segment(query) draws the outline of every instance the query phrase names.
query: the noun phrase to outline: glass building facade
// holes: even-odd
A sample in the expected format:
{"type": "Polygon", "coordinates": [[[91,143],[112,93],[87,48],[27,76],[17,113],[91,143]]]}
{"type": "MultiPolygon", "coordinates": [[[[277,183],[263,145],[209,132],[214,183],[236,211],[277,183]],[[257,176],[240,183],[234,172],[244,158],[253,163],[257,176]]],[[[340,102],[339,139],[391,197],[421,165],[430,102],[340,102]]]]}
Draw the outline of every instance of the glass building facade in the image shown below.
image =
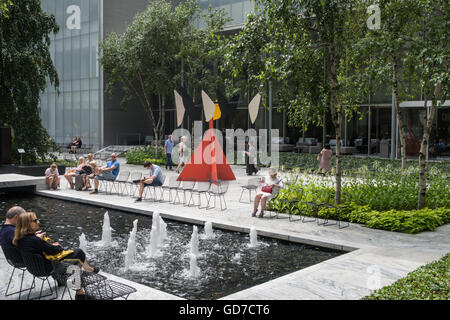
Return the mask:
{"type": "Polygon", "coordinates": [[[97,146],[101,144],[100,137],[101,128],[100,117],[100,67],[97,59],[98,45],[100,37],[101,20],[100,13],[100,1],[96,0],[41,0],[42,9],[46,12],[54,15],[60,29],[58,33],[51,35],[50,53],[60,79],[59,96],[54,87],[48,84],[47,89],[42,95],[40,105],[42,122],[56,142],[62,144],[69,143],[74,136],[80,136],[84,144],[97,146]]]}

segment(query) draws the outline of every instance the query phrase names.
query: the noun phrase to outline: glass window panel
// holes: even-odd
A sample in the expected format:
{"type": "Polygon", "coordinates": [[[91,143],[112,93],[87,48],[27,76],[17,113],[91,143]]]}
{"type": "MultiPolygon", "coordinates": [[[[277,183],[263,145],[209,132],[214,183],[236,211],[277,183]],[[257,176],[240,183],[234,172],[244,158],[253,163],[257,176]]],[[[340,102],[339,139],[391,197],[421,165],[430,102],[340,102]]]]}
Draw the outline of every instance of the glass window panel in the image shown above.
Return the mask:
{"type": "Polygon", "coordinates": [[[71,80],[72,78],[72,68],[71,59],[70,59],[72,47],[72,43],[70,38],[66,38],[62,41],[64,41],[64,54],[63,58],[64,72],[64,80],[71,80]]]}
{"type": "Polygon", "coordinates": [[[68,80],[69,81],[62,81],[62,84],[63,92],[69,92],[73,89],[71,87],[72,81],[68,80]]]}
{"type": "Polygon", "coordinates": [[[63,132],[64,140],[67,141],[73,137],[72,129],[73,129],[71,116],[72,112],[72,96],[71,92],[65,92],[63,93],[64,103],[64,111],[63,124],[64,122],[63,132]]]}
{"type": "Polygon", "coordinates": [[[91,33],[100,31],[99,30],[99,1],[97,0],[93,1],[90,1],[90,7],[89,12],[91,24],[90,22],[90,31],[91,33]]]}
{"type": "Polygon", "coordinates": [[[81,90],[88,90],[90,89],[89,84],[89,79],[82,79],[80,80],[81,84],[81,90]]]}
{"type": "Polygon", "coordinates": [[[81,99],[80,95],[81,95],[80,91],[73,91],[72,94],[72,118],[73,134],[77,136],[81,136],[81,99]]]}
{"type": "Polygon", "coordinates": [[[54,93],[50,93],[52,94],[49,94],[49,101],[48,99],[49,105],[49,124],[47,128],[51,137],[55,137],[56,133],[55,127],[56,121],[56,96],[58,96],[54,93]]]}
{"type": "Polygon", "coordinates": [[[88,91],[82,91],[81,94],[81,132],[82,140],[86,145],[90,145],[90,92],[88,91]]]}
{"type": "Polygon", "coordinates": [[[71,57],[70,55],[72,62],[72,79],[79,79],[81,76],[81,51],[80,47],[81,37],[77,36],[78,37],[72,37],[72,46],[71,57]]]}
{"type": "Polygon", "coordinates": [[[99,79],[97,78],[92,78],[89,80],[90,84],[90,88],[91,90],[95,90],[97,91],[99,87],[99,79]]]}
{"type": "Polygon", "coordinates": [[[89,35],[86,34],[81,36],[81,78],[88,78],[89,76],[89,66],[90,68],[89,53],[90,48],[89,45],[89,35]]]}
{"type": "Polygon", "coordinates": [[[93,144],[97,144],[97,146],[100,142],[99,135],[100,126],[99,128],[99,102],[98,104],[99,92],[96,90],[90,92],[90,137],[92,142],[91,143],[93,144]]]}
{"type": "Polygon", "coordinates": [[[71,91],[80,91],[81,81],[82,80],[73,80],[72,83],[72,87],[71,91]]]}
{"type": "Polygon", "coordinates": [[[39,106],[40,108],[40,115],[42,123],[44,127],[48,127],[48,94],[43,94],[42,96],[41,94],[39,106]]]}
{"type": "Polygon", "coordinates": [[[64,126],[64,97],[62,93],[58,96],[56,96],[56,100],[55,117],[56,121],[55,122],[55,137],[57,142],[60,143],[65,143],[64,136],[63,128],[64,126]]]}
{"type": "Polygon", "coordinates": [[[92,33],[90,36],[90,77],[98,77],[98,62],[97,58],[98,46],[98,33],[92,33]]]}
{"type": "Polygon", "coordinates": [[[232,3],[231,6],[231,17],[233,20],[233,24],[238,24],[243,22],[243,3],[241,2],[237,2],[239,3],[232,3]]]}

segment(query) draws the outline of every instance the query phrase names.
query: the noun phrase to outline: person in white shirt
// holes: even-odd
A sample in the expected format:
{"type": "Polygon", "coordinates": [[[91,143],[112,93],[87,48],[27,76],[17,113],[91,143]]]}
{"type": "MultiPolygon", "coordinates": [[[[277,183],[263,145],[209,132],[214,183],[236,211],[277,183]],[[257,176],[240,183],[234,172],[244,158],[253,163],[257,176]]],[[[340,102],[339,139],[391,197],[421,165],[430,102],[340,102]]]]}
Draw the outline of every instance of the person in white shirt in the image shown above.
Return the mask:
{"type": "Polygon", "coordinates": [[[59,173],[57,167],[56,163],[52,163],[50,167],[46,169],[45,173],[46,183],[49,187],[50,190],[55,190],[59,187],[60,181],[59,173]]]}
{"type": "Polygon", "coordinates": [[[279,189],[283,187],[281,180],[277,176],[277,172],[276,168],[272,167],[269,170],[269,175],[264,177],[260,181],[260,185],[262,185],[261,191],[260,191],[255,195],[253,212],[252,213],[252,217],[255,217],[258,209],[259,204],[261,203],[261,208],[260,213],[258,217],[262,218],[264,214],[265,206],[266,208],[267,201],[275,197],[279,189]]]}

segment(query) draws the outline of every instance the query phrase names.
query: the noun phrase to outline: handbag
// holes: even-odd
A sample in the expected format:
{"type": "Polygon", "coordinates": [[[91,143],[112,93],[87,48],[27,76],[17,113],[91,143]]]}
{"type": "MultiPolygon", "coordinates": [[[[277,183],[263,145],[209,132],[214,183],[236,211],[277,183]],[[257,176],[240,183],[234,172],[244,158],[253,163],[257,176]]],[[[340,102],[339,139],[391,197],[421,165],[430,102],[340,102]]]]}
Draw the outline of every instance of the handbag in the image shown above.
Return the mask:
{"type": "Polygon", "coordinates": [[[272,191],[272,187],[268,185],[267,185],[263,187],[262,187],[261,191],[266,193],[270,193],[271,195],[272,191]]]}

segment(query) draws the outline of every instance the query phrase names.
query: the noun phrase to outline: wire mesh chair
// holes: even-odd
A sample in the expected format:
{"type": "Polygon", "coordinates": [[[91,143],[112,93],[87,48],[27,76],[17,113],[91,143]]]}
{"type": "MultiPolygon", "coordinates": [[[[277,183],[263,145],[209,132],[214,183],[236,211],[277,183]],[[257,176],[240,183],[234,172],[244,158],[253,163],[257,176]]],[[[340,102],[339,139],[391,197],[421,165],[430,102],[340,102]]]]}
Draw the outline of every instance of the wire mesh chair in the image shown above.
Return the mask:
{"type": "Polygon", "coordinates": [[[129,180],[126,182],[126,186],[128,186],[128,188],[124,188],[128,190],[128,194],[130,197],[134,197],[135,194],[138,187],[140,183],[140,179],[142,178],[143,173],[138,171],[133,171],[135,172],[131,172],[129,180]]]}
{"type": "Polygon", "coordinates": [[[109,181],[111,183],[110,194],[114,193],[113,192],[113,188],[114,190],[117,185],[117,192],[119,195],[124,191],[122,190],[121,192],[121,188],[126,186],[126,182],[127,182],[130,175],[130,171],[120,171],[116,179],[114,180],[106,180],[109,181]]]}
{"type": "Polygon", "coordinates": [[[193,199],[194,194],[198,194],[198,204],[197,204],[199,209],[202,208],[201,205],[201,194],[205,194],[206,201],[208,201],[208,192],[210,188],[211,183],[207,181],[198,181],[197,183],[197,187],[191,190],[191,195],[189,200],[187,206],[190,206],[192,199],[192,203],[195,207],[194,197],[193,199]]]}
{"type": "Polygon", "coordinates": [[[191,193],[191,197],[192,196],[192,192],[196,183],[196,181],[183,181],[181,189],[183,192],[183,205],[185,206],[189,205],[187,204],[187,200],[186,193],[189,192],[191,193]]]}
{"type": "Polygon", "coordinates": [[[255,193],[258,187],[259,183],[259,182],[261,178],[257,177],[249,178],[246,185],[242,185],[241,188],[242,188],[241,193],[239,200],[239,202],[241,202],[242,196],[244,192],[244,191],[248,190],[249,194],[249,203],[251,203],[251,195],[252,191],[255,191],[255,193]]]}
{"type": "Polygon", "coordinates": [[[206,209],[210,209],[215,208],[216,204],[216,197],[219,197],[220,204],[221,208],[221,212],[227,209],[226,203],[224,195],[225,195],[228,189],[229,183],[229,181],[217,181],[211,180],[211,184],[208,193],[209,196],[207,205],[206,209]],[[210,206],[211,198],[214,197],[214,206],[212,207],[210,206]],[[222,206],[222,198],[223,200],[224,206],[222,206]]]}
{"type": "Polygon", "coordinates": [[[176,190],[175,191],[178,195],[178,189],[181,183],[181,181],[177,181],[178,176],[170,176],[168,185],[162,185],[161,188],[161,194],[160,201],[163,202],[164,200],[164,191],[166,191],[166,189],[169,193],[169,203],[172,202],[172,190],[176,190]]]}
{"type": "Polygon", "coordinates": [[[23,289],[23,283],[26,270],[26,266],[23,262],[23,260],[20,254],[17,250],[9,250],[2,247],[3,252],[7,261],[13,268],[5,293],[5,297],[10,296],[15,294],[19,294],[19,301],[21,298],[21,294],[34,288],[34,286],[29,288],[23,289]],[[21,277],[20,290],[13,292],[9,292],[10,287],[14,274],[16,270],[22,273],[21,277]]]}
{"type": "Polygon", "coordinates": [[[53,278],[54,284],[53,290],[49,280],[49,278],[53,273],[53,268],[51,265],[45,263],[43,256],[39,254],[35,254],[21,251],[21,255],[27,270],[33,275],[32,287],[29,291],[28,295],[27,300],[30,300],[30,295],[33,287],[34,289],[36,279],[42,280],[39,296],[31,299],[39,299],[46,297],[51,297],[52,300],[58,298],[57,284],[56,279],[53,278]],[[46,294],[43,294],[43,287],[47,281],[50,292],[46,294]]]}

